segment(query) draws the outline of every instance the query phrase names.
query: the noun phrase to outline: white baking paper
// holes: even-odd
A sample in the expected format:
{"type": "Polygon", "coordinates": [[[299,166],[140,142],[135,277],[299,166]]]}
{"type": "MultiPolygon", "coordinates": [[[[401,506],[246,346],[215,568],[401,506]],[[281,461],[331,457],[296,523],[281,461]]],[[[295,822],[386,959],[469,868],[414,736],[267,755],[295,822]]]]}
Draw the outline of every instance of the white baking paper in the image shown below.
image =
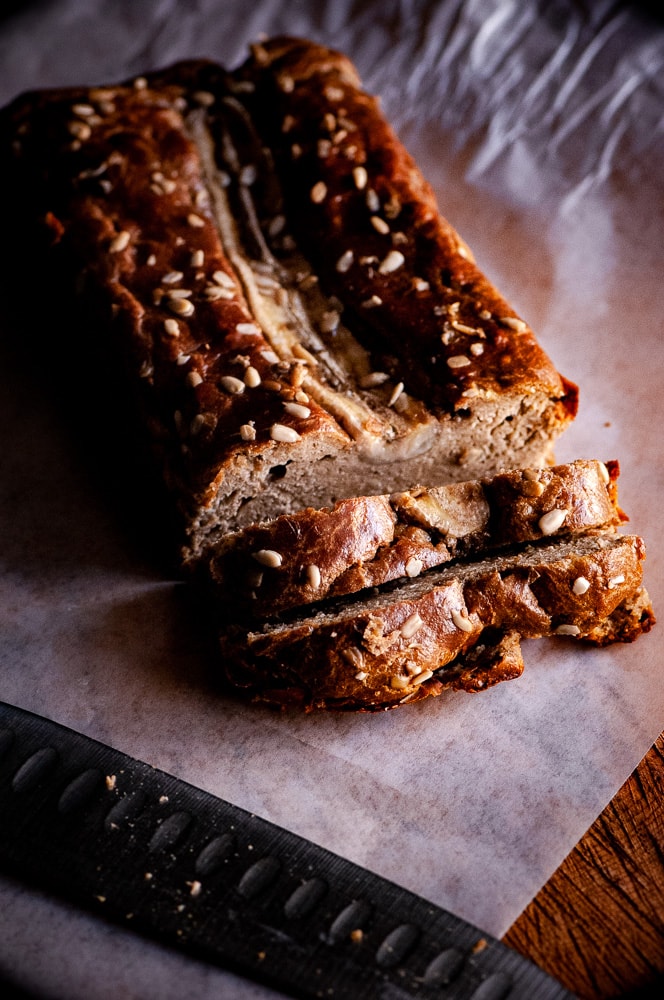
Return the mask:
{"type": "MultiPolygon", "coordinates": [[[[215,666],[199,641],[182,584],[166,575],[127,531],[42,380],[18,361],[13,329],[5,321],[0,340],[0,653],[2,698],[87,733],[289,828],[453,910],[495,936],[504,933],[624,781],[664,726],[659,630],[630,646],[582,650],[562,642],[526,643],[524,676],[480,695],[454,694],[377,716],[282,714],[220,697],[209,677],[215,666]]],[[[530,323],[562,372],[581,386],[580,414],[557,448],[558,460],[593,457],[621,460],[620,501],[649,548],[645,576],[657,609],[664,607],[660,507],[664,495],[661,397],[664,192],[664,29],[635,6],[604,2],[472,0],[301,3],[198,0],[195,4],[63,0],[29,6],[0,23],[0,101],[39,86],[115,81],[182,58],[204,56],[235,66],[262,32],[304,35],[347,51],[435,187],[443,212],[469,241],[482,267],[530,323]]],[[[4,878],[0,882],[0,971],[40,995],[70,1000],[128,996],[141,1000],[269,996],[267,991],[148,943],[4,878]]]]}

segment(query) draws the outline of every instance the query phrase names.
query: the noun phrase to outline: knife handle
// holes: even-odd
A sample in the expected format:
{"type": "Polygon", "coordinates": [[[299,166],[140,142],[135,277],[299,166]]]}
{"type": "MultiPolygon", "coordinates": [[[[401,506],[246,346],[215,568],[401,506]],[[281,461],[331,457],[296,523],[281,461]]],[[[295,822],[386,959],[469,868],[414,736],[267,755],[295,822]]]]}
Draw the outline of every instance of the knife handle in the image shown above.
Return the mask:
{"type": "Polygon", "coordinates": [[[457,1000],[561,1000],[572,995],[525,958],[443,908],[315,844],[173,776],[52,721],[0,702],[0,868],[161,942],[299,998],[337,997],[399,1000],[440,997],[457,1000]]]}

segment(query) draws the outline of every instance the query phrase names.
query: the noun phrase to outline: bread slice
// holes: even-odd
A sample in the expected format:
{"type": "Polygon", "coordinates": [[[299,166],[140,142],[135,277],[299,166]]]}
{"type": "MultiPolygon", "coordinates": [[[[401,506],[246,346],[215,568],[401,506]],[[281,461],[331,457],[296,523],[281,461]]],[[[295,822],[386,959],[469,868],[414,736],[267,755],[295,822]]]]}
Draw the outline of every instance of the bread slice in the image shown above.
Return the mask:
{"type": "Polygon", "coordinates": [[[632,641],[652,626],[654,618],[647,593],[642,586],[642,562],[646,554],[641,538],[610,533],[599,533],[526,547],[514,553],[433,570],[417,579],[383,587],[369,596],[341,598],[254,631],[236,625],[225,628],[220,638],[224,676],[234,688],[262,701],[309,710],[319,708],[379,710],[418,700],[450,688],[476,691],[521,674],[523,667],[519,639],[552,636],[601,644],[632,641]]]}
{"type": "Polygon", "coordinates": [[[211,551],[204,568],[206,583],[212,582],[220,606],[233,607],[256,618],[273,616],[288,609],[381,585],[392,580],[417,577],[422,572],[455,559],[466,558],[543,538],[616,528],[625,518],[617,503],[618,462],[579,461],[542,469],[516,470],[483,479],[380,496],[356,497],[340,501],[332,508],[302,510],[228,534],[211,551]]]}
{"type": "Polygon", "coordinates": [[[182,514],[187,560],[197,560],[226,532],[302,508],[330,506],[341,498],[395,493],[417,483],[463,481],[515,466],[543,466],[550,462],[553,442],[576,412],[576,388],[559,375],[531,332],[477,268],[466,245],[439,213],[431,190],[344,57],[310,43],[280,40],[257,47],[248,63],[231,75],[211,63],[190,62],[126,84],[25,94],[1,114],[2,166],[12,197],[5,225],[20,260],[25,253],[58,286],[77,289],[87,315],[79,357],[101,338],[123,361],[165,476],[182,514]]]}

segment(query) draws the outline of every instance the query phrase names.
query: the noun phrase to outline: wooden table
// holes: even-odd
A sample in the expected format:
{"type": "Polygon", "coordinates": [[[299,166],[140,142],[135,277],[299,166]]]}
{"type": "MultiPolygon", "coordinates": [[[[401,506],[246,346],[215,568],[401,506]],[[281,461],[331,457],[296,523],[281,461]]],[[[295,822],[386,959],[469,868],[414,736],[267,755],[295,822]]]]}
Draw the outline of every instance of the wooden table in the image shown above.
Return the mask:
{"type": "Polygon", "coordinates": [[[583,1000],[596,1000],[620,997],[628,998],[664,997],[664,732],[619,792],[504,937],[504,941],[537,963],[583,1000]]]}

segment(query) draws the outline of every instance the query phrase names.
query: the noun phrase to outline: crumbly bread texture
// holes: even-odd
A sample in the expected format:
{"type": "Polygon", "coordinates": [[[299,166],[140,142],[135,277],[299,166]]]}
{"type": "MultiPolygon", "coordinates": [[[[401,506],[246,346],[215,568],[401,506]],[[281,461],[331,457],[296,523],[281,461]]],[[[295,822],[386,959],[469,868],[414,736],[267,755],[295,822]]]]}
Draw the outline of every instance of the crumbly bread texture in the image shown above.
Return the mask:
{"type": "Polygon", "coordinates": [[[521,674],[523,667],[519,639],[552,636],[601,644],[631,641],[650,628],[654,620],[647,593],[642,588],[643,541],[637,537],[600,533],[523,548],[516,553],[434,570],[419,579],[382,588],[364,599],[344,598],[310,611],[307,616],[263,626],[262,630],[249,632],[237,626],[225,630],[221,638],[222,659],[229,682],[254,698],[283,706],[378,710],[416,701],[450,688],[477,691],[521,674]]]}
{"type": "Polygon", "coordinates": [[[434,194],[344,56],[308,42],[280,38],[254,48],[251,58],[233,75],[211,63],[189,62],[121,85],[34,93],[19,98],[1,114],[2,166],[13,196],[6,220],[17,248],[22,246],[61,285],[76,286],[88,315],[85,338],[106,340],[122,355],[149,433],[184,520],[185,557],[194,561],[227,531],[308,506],[322,507],[348,497],[394,493],[417,483],[463,481],[515,466],[543,466],[551,461],[552,442],[576,413],[576,388],[560,376],[527,327],[478,269],[466,244],[439,213],[434,194]]]}
{"type": "Polygon", "coordinates": [[[618,463],[580,460],[561,466],[506,472],[491,478],[430,488],[422,487],[389,495],[350,498],[324,510],[309,508],[226,535],[213,550],[203,570],[214,586],[218,603],[257,618],[271,617],[287,609],[381,585],[392,580],[418,577],[422,572],[455,559],[477,556],[503,548],[555,536],[575,535],[592,530],[614,530],[625,518],[617,503],[618,463]]]}

